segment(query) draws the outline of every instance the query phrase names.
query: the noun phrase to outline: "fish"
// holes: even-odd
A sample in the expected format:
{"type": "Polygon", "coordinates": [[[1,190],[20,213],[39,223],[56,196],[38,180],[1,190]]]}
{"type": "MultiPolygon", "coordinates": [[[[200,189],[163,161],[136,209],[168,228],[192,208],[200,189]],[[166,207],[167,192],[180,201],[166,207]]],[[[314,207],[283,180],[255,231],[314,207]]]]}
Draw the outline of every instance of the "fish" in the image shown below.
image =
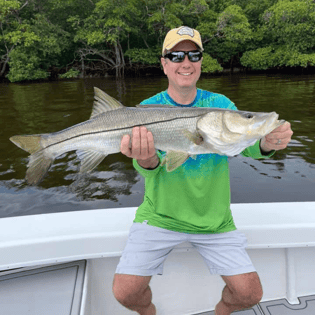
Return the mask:
{"type": "Polygon", "coordinates": [[[75,151],[81,162],[80,173],[90,172],[101,163],[107,155],[120,152],[121,138],[128,133],[131,137],[133,126],[144,126],[153,133],[155,149],[167,152],[161,163],[168,172],[172,172],[184,163],[190,157],[194,158],[197,154],[207,154],[214,153],[229,156],[237,155],[286,121],[278,119],[279,115],[275,113],[252,112],[208,107],[204,108],[198,107],[183,108],[171,105],[138,105],[134,107],[126,107],[117,100],[94,86],[94,100],[91,117],[85,121],[60,131],[51,133],[30,135],[16,135],[11,137],[10,141],[20,148],[30,153],[25,179],[29,185],[36,185],[43,179],[56,158],[66,152],[75,151]]]}

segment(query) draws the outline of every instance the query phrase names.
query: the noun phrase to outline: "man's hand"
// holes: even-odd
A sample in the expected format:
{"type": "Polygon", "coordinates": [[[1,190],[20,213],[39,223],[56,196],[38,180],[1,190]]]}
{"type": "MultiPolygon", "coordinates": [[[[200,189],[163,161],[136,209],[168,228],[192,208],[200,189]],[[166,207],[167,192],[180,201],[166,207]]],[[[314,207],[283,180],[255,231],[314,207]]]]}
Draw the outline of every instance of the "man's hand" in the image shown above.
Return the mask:
{"type": "Polygon", "coordinates": [[[143,125],[142,127],[134,127],[132,131],[131,148],[130,147],[130,135],[124,135],[121,142],[121,153],[128,157],[136,159],[139,165],[144,168],[148,169],[152,169],[157,167],[159,163],[159,159],[156,152],[154,145],[154,141],[152,133],[146,129],[143,125]]]}
{"type": "Polygon", "coordinates": [[[291,130],[291,126],[289,122],[285,122],[284,124],[275,129],[270,133],[263,138],[261,139],[260,146],[261,150],[265,152],[269,152],[273,150],[280,150],[285,149],[290,141],[293,134],[293,131],[291,130]]]}

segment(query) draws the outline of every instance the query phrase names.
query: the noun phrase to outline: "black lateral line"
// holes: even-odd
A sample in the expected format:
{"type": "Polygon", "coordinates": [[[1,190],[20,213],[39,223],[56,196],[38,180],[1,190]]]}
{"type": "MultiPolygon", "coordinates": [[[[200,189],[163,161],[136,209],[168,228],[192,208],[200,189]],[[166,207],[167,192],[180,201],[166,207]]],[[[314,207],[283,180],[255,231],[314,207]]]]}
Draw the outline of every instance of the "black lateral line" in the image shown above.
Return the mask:
{"type": "Polygon", "coordinates": [[[178,117],[167,120],[160,121],[148,123],[132,125],[131,126],[118,128],[108,130],[98,131],[76,135],[70,138],[51,144],[44,148],[36,152],[39,152],[50,147],[61,143],[64,142],[80,137],[90,135],[109,132],[120,130],[127,129],[139,126],[147,126],[149,125],[163,123],[178,120],[178,119],[193,118],[204,115],[205,113],[199,115],[184,117],[178,117]]]}

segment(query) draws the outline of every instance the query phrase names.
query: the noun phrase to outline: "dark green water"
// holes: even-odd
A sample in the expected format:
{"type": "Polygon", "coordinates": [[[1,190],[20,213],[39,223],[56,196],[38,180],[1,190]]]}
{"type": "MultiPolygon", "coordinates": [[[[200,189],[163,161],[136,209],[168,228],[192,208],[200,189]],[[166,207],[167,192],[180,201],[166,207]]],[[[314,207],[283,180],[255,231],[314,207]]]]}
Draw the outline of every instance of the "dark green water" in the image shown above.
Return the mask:
{"type": "MultiPolygon", "coordinates": [[[[64,129],[89,118],[93,102],[93,86],[98,87],[119,100],[126,106],[132,106],[168,87],[166,78],[151,78],[132,78],[119,81],[112,79],[90,79],[74,81],[22,84],[0,84],[0,115],[1,119],[0,140],[0,217],[116,207],[138,206],[143,200],[144,181],[132,167],[131,160],[121,154],[109,155],[91,175],[78,179],[79,160],[74,152],[62,156],[56,160],[44,181],[38,186],[28,186],[24,178],[29,155],[11,143],[8,138],[17,134],[27,134],[48,133],[64,129]]],[[[279,152],[269,160],[255,160],[239,156],[230,158],[232,203],[296,201],[315,201],[315,76],[262,76],[229,76],[210,78],[202,78],[199,82],[198,87],[228,96],[240,110],[261,111],[275,111],[280,114],[280,118],[290,122],[294,133],[292,141],[287,149],[279,152]]]]}

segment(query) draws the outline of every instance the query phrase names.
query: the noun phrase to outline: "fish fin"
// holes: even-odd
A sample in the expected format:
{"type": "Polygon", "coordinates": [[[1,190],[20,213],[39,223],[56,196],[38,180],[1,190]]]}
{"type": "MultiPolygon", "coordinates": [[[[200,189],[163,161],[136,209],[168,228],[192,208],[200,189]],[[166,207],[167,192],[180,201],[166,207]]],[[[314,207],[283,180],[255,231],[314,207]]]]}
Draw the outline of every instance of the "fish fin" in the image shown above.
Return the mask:
{"type": "Polygon", "coordinates": [[[31,185],[35,185],[39,183],[44,177],[45,176],[54,160],[54,158],[45,155],[45,150],[41,150],[41,151],[35,153],[31,155],[28,164],[28,168],[26,174],[26,178],[27,182],[31,185]]]}
{"type": "Polygon", "coordinates": [[[92,171],[92,170],[100,164],[107,155],[108,154],[101,153],[97,151],[91,150],[76,150],[77,154],[81,161],[80,173],[84,173],[92,171]]]}
{"type": "Polygon", "coordinates": [[[41,139],[43,135],[19,135],[9,138],[13,143],[22,149],[30,153],[31,153],[27,167],[26,177],[27,183],[31,185],[35,185],[39,183],[43,178],[45,176],[54,160],[54,158],[46,155],[45,151],[41,144],[41,139]]]}
{"type": "Polygon", "coordinates": [[[146,105],[137,104],[136,107],[143,108],[178,108],[178,107],[174,105],[164,104],[166,105],[156,104],[144,104],[146,105]]]}
{"type": "Polygon", "coordinates": [[[183,132],[186,138],[187,138],[192,142],[197,145],[200,145],[203,141],[203,139],[201,135],[196,131],[193,133],[186,129],[184,130],[183,131],[183,132]]]}
{"type": "Polygon", "coordinates": [[[124,107],[119,101],[115,99],[96,87],[94,87],[94,95],[95,101],[94,101],[92,113],[90,119],[95,117],[102,113],[124,107]]]}
{"type": "Polygon", "coordinates": [[[171,172],[183,164],[188,159],[190,155],[189,154],[185,152],[175,151],[168,151],[166,155],[161,164],[163,166],[165,163],[166,165],[166,170],[169,172],[171,172]]]}
{"type": "Polygon", "coordinates": [[[41,135],[18,135],[10,137],[10,141],[12,142],[17,146],[22,149],[32,154],[42,149],[40,142],[41,142],[41,135]]]}

